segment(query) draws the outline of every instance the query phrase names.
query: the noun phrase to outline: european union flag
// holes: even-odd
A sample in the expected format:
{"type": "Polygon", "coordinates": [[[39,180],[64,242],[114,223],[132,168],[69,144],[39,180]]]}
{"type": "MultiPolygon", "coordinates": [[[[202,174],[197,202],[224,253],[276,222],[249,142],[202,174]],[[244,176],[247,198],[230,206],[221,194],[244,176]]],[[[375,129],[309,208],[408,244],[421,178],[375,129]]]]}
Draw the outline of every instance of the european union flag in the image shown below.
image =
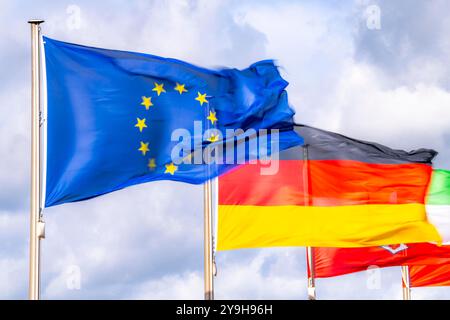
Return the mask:
{"type": "MultiPolygon", "coordinates": [[[[279,151],[300,144],[304,141],[293,131],[293,111],[288,105],[285,88],[288,83],[282,79],[272,61],[261,61],[243,70],[230,69],[210,70],[197,67],[181,61],[144,54],[88,47],[54,40],[44,37],[47,86],[47,138],[46,207],[90,198],[139,183],[165,179],[197,184],[218,175],[234,165],[229,163],[212,165],[204,161],[192,161],[209,146],[221,146],[231,139],[239,139],[239,134],[231,135],[225,132],[230,129],[250,130],[279,129],[279,151]]],[[[260,158],[260,146],[254,148],[244,138],[247,152],[260,158]]],[[[230,149],[226,146],[225,151],[218,156],[223,158],[230,149]]],[[[242,156],[233,155],[234,161],[242,156]]]]}

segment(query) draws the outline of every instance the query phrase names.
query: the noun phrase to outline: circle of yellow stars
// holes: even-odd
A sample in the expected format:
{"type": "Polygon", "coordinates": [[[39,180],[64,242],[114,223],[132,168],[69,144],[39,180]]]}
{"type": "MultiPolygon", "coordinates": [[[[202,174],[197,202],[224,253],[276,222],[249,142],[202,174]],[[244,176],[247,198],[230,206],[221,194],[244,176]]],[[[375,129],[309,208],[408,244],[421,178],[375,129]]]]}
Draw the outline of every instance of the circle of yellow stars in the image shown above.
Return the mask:
{"type": "MultiPolygon", "coordinates": [[[[145,128],[148,128],[146,121],[146,118],[142,118],[137,117],[136,122],[134,126],[142,133],[145,128]]],[[[147,111],[154,106],[151,96],[142,96],[141,106],[144,106],[147,111]]],[[[167,92],[165,88],[163,83],[154,82],[154,86],[152,91],[156,93],[158,97],[162,94],[167,92]]],[[[149,142],[140,141],[140,145],[137,150],[144,156],[150,151],[149,142]]],[[[206,93],[202,93],[198,91],[195,100],[199,102],[200,106],[203,106],[204,103],[208,104],[207,95],[206,93]]],[[[178,168],[174,163],[165,164],[165,169],[164,173],[167,174],[174,175],[178,168]]],[[[177,82],[173,89],[181,95],[184,93],[188,92],[186,85],[177,82]]],[[[213,126],[218,120],[218,119],[215,111],[209,111],[209,114],[206,119],[210,121],[213,126]]],[[[155,158],[150,158],[148,161],[147,166],[150,170],[154,170],[157,168],[157,164],[155,158]]],[[[219,135],[213,134],[206,140],[210,142],[215,142],[219,140],[219,135]]]]}

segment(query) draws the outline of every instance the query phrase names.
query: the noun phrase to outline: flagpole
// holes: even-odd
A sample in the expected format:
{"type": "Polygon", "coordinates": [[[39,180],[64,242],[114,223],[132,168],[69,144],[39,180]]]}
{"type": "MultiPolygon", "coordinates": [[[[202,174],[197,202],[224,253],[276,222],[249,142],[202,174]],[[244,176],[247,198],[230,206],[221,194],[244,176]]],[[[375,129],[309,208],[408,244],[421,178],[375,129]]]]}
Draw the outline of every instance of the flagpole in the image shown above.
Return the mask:
{"type": "Polygon", "coordinates": [[[41,113],[40,106],[40,47],[39,43],[40,37],[40,24],[44,22],[43,20],[30,20],[31,30],[31,45],[32,67],[32,78],[31,113],[31,128],[32,132],[31,141],[31,190],[30,221],[30,241],[29,264],[29,291],[28,295],[30,300],[38,300],[40,297],[40,241],[44,236],[44,225],[41,219],[41,185],[40,170],[41,166],[40,143],[40,117],[41,113]]]}
{"type": "Polygon", "coordinates": [[[210,179],[205,182],[204,187],[204,296],[205,300],[214,300],[213,281],[214,270],[213,263],[212,233],[212,182],[210,179]]]}
{"type": "MultiPolygon", "coordinates": [[[[212,231],[212,213],[213,199],[212,180],[210,179],[211,173],[211,162],[210,151],[207,146],[206,160],[207,166],[206,168],[207,172],[207,180],[204,184],[204,300],[214,300],[213,278],[214,274],[213,254],[212,231]]],[[[210,107],[209,102],[205,111],[205,118],[209,115],[210,107]]],[[[205,128],[206,130],[210,129],[209,122],[206,120],[205,128]]]]}
{"type": "MultiPolygon", "coordinates": [[[[308,300],[316,300],[315,275],[314,256],[313,258],[314,252],[314,248],[307,246],[306,249],[307,264],[308,276],[308,300]]],[[[303,178],[304,194],[304,198],[305,206],[310,206],[311,204],[310,192],[309,175],[309,165],[308,158],[309,160],[308,149],[308,145],[304,145],[302,149],[303,149],[303,159],[304,163],[303,168],[303,178]]]]}
{"type": "Polygon", "coordinates": [[[308,247],[306,248],[307,256],[308,279],[308,299],[311,300],[316,300],[315,276],[315,274],[314,257],[313,259],[314,252],[314,248],[312,247],[308,247]]]}
{"type": "Polygon", "coordinates": [[[410,281],[409,266],[403,266],[401,267],[402,275],[402,279],[403,287],[402,285],[403,293],[403,300],[411,300],[411,294],[410,281]]]}

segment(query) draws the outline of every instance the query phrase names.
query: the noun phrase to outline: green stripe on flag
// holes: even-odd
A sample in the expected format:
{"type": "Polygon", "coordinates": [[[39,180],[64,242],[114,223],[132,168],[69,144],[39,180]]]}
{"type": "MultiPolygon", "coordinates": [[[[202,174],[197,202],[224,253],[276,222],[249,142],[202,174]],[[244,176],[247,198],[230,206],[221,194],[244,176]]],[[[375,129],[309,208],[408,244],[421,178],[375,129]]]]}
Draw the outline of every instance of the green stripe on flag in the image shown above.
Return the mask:
{"type": "Polygon", "coordinates": [[[439,169],[435,169],[433,172],[429,189],[427,199],[427,204],[436,205],[450,205],[450,171],[446,170],[439,169]]]}

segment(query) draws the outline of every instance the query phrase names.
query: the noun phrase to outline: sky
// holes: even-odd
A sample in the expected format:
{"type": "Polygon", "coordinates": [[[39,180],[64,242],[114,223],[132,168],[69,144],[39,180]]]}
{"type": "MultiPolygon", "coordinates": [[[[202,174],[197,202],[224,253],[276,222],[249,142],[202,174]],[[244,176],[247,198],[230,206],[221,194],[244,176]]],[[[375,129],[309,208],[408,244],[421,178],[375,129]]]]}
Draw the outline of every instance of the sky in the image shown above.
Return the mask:
{"type": "MultiPolygon", "coordinates": [[[[435,162],[436,167],[450,169],[450,42],[448,35],[450,4],[447,0],[418,0],[274,1],[240,0],[100,1],[0,0],[0,17],[4,24],[0,31],[0,99],[2,109],[0,129],[0,299],[23,299],[27,298],[28,262],[30,152],[30,30],[27,20],[34,18],[46,19],[42,29],[44,35],[60,40],[93,46],[141,52],[181,59],[207,68],[226,67],[244,68],[258,60],[275,59],[284,77],[290,84],[287,89],[297,122],[402,149],[433,148],[440,152],[435,162]]],[[[42,243],[42,299],[203,299],[203,187],[173,182],[161,181],[135,186],[87,201],[57,206],[45,210],[46,238],[42,243]]],[[[217,252],[216,257],[218,272],[215,278],[215,296],[219,299],[307,299],[305,248],[272,248],[217,252]]],[[[401,299],[401,268],[386,268],[316,281],[318,299],[401,299]]],[[[450,299],[450,288],[421,288],[412,290],[412,299],[450,299]]]]}

